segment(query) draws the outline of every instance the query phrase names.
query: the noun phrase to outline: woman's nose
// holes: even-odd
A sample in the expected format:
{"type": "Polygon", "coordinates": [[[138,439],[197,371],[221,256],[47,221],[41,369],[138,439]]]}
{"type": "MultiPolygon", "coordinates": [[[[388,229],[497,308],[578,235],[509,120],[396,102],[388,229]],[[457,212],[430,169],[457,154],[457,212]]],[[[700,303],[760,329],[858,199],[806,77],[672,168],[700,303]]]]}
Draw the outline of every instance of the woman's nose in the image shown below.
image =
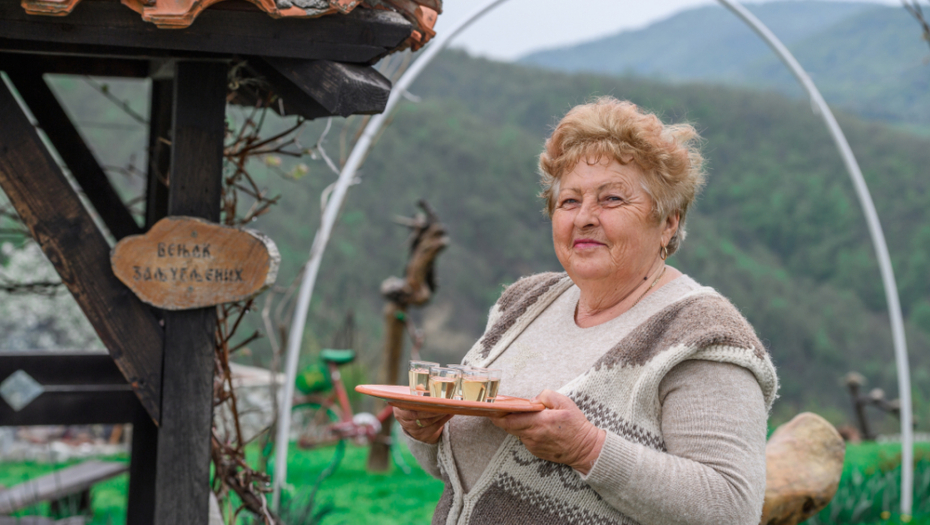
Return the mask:
{"type": "Polygon", "coordinates": [[[575,226],[578,228],[584,228],[598,225],[600,208],[595,201],[586,199],[582,203],[578,212],[575,217],[575,226]]]}

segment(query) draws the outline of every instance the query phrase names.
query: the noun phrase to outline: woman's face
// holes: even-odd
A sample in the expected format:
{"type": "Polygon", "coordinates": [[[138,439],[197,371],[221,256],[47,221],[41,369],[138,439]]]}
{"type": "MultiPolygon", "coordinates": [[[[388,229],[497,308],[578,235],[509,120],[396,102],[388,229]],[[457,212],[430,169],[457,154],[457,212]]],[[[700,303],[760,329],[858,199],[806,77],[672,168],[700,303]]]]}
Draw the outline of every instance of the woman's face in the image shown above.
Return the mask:
{"type": "Polygon", "coordinates": [[[562,176],[552,216],[553,238],[556,255],[573,281],[600,281],[637,284],[648,274],[658,259],[661,246],[666,245],[677,227],[677,215],[660,222],[653,215],[654,202],[642,187],[644,173],[635,162],[621,164],[615,160],[601,160],[593,165],[582,159],[569,173],[562,176]]]}

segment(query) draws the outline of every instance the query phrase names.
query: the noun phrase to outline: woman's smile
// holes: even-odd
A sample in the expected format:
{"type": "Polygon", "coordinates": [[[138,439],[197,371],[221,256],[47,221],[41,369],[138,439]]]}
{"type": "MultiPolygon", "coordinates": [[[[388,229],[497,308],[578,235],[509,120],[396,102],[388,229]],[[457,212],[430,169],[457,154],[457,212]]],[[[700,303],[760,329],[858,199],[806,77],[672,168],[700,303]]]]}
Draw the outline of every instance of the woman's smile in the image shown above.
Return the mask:
{"type": "Polygon", "coordinates": [[[593,239],[585,238],[577,239],[573,242],[573,248],[577,251],[587,251],[592,250],[599,247],[606,247],[605,243],[597,241],[593,239]]]}

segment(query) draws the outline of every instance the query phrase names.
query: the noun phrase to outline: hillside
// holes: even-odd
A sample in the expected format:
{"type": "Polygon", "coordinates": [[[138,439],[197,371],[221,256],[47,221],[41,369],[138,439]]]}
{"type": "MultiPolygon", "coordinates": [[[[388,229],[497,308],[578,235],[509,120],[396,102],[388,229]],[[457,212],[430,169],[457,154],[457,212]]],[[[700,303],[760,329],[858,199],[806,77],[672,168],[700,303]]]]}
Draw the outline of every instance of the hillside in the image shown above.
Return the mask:
{"type": "MultiPolygon", "coordinates": [[[[748,8],[782,40],[812,77],[829,103],[869,119],[923,126],[930,125],[930,69],[926,64],[930,49],[920,38],[919,26],[902,8],[863,3],[827,2],[782,2],[747,4],[748,8]]],[[[537,52],[524,57],[520,62],[562,71],[644,76],[676,82],[700,81],[776,90],[793,96],[802,94],[796,81],[768,48],[751,30],[722,7],[708,6],[683,12],[639,30],[625,32],[574,46],[537,52]]]]}
{"type": "MultiPolygon", "coordinates": [[[[359,185],[352,188],[322,267],[308,331],[308,351],[328,343],[347,310],[354,310],[360,329],[359,346],[369,364],[380,356],[381,305],[377,286],[388,276],[400,274],[405,258],[405,229],[390,222],[395,215],[410,215],[418,198],[427,198],[447,225],[453,245],[438,259],[439,292],[420,318],[427,329],[426,357],[448,362],[459,358],[482,331],[487,311],[504,285],[528,273],[560,269],[551,249],[549,224],[540,211],[535,159],[552,124],[571,106],[600,93],[631,99],[672,121],[691,120],[704,135],[711,182],[690,218],[690,237],[671,264],[729,296],[757,329],[778,365],[783,386],[774,416],[780,421],[803,408],[816,409],[838,423],[847,418],[848,399],[839,379],[853,368],[893,395],[896,390],[890,336],[878,273],[864,221],[841,163],[827,133],[806,104],[770,94],[699,85],[668,86],[654,81],[584,74],[572,75],[471,58],[461,53],[445,53],[410,91],[423,99],[420,104],[404,102],[366,161],[359,185]]],[[[930,160],[927,140],[840,114],[873,193],[889,241],[907,319],[917,408],[924,426],[930,419],[930,185],[923,172],[930,160]]],[[[276,210],[254,223],[276,241],[284,258],[278,284],[288,285],[307,254],[320,215],[319,192],[335,178],[322,163],[305,158],[311,173],[298,181],[282,178],[264,166],[255,166],[262,184],[283,197],[276,210]]],[[[119,164],[143,147],[131,132],[91,126],[84,130],[107,162],[119,164]]],[[[99,97],[77,81],[58,82],[57,89],[79,122],[93,123],[99,97]]],[[[146,88],[139,84],[112,88],[121,96],[146,101],[146,88]]],[[[267,347],[257,343],[249,360],[267,360],[267,347]]],[[[339,154],[339,137],[334,132],[327,147],[332,155],[339,154]]],[[[318,133],[323,123],[313,123],[303,136],[308,141],[318,133]]],[[[113,179],[130,190],[133,184],[120,176],[113,179]]]]}

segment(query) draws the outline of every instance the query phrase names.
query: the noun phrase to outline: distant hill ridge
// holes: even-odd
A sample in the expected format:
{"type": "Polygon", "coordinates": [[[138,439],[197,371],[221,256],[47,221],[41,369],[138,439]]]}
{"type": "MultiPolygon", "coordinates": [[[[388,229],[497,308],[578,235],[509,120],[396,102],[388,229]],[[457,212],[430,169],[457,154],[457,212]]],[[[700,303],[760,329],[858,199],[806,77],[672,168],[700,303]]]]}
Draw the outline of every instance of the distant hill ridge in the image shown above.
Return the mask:
{"type": "MultiPolygon", "coordinates": [[[[926,65],[930,52],[917,24],[903,8],[869,3],[781,1],[746,6],[784,42],[815,81],[829,104],[857,113],[864,118],[923,127],[930,126],[930,66],[926,65]]],[[[519,62],[567,72],[590,72],[651,77],[675,82],[702,81],[776,90],[793,95],[802,94],[795,80],[764,43],[733,15],[720,6],[708,6],[682,12],[639,30],[623,32],[578,45],[536,52],[523,57],[519,62]]]]}

